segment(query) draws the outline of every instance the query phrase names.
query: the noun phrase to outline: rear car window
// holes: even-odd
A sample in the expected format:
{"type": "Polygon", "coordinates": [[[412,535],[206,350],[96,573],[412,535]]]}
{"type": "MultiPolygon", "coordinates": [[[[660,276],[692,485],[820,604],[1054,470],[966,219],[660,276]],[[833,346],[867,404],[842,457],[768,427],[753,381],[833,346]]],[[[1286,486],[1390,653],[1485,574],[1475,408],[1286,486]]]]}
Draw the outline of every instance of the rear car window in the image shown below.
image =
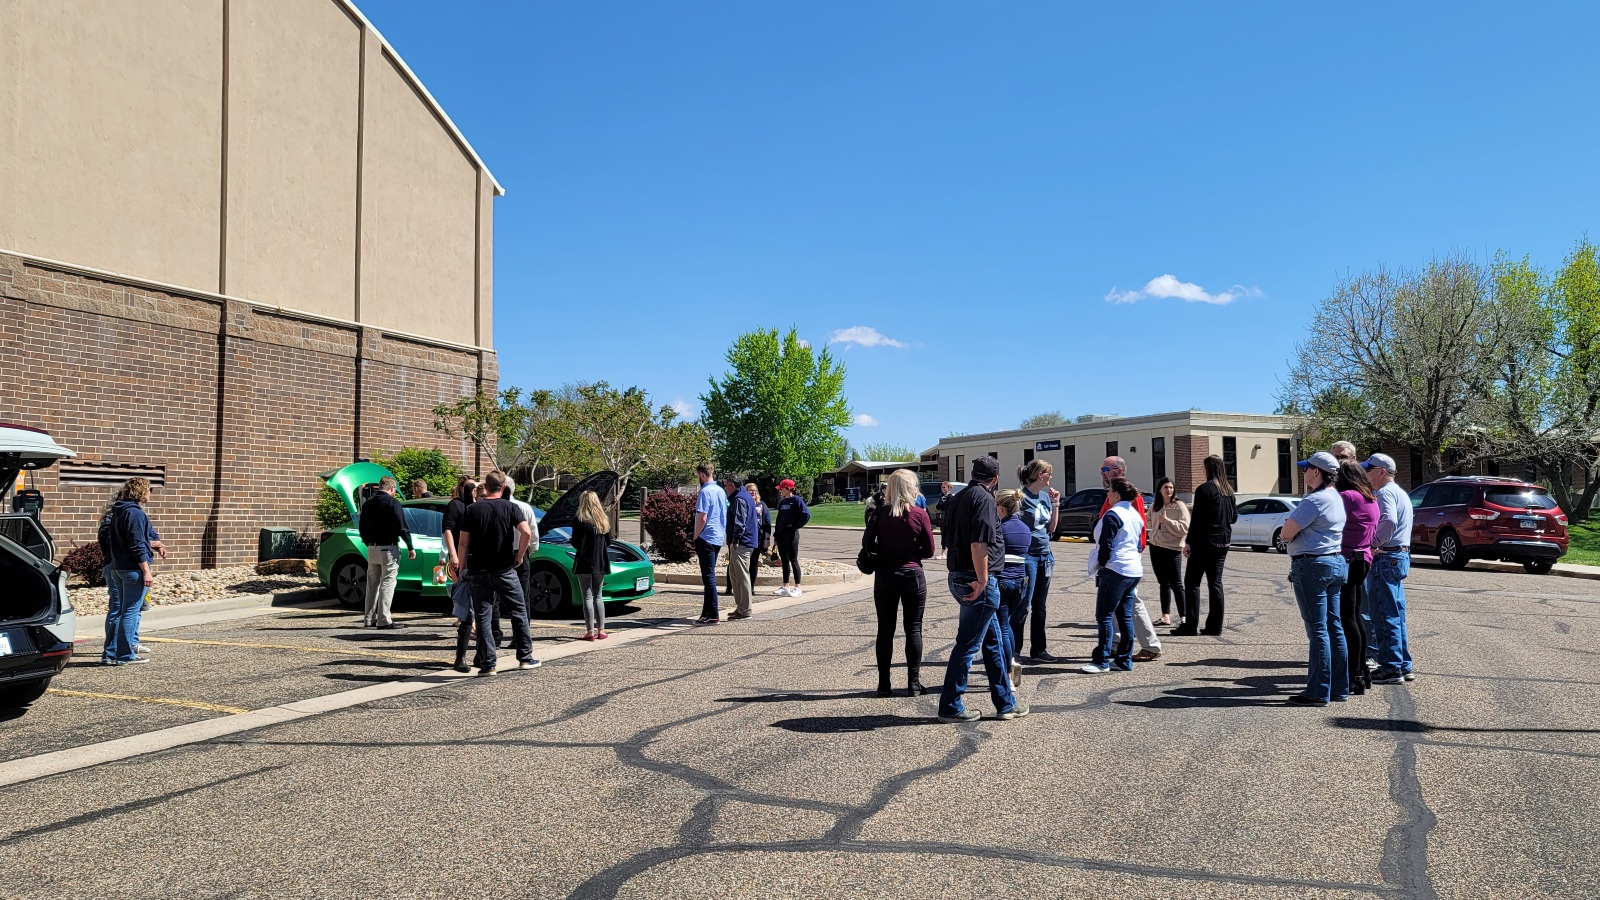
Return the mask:
{"type": "Polygon", "coordinates": [[[1489,488],[1486,493],[1487,502],[1501,506],[1516,508],[1529,508],[1543,510],[1554,510],[1558,505],[1548,493],[1541,489],[1514,488],[1489,488]]]}
{"type": "Polygon", "coordinates": [[[414,536],[425,536],[438,538],[442,536],[443,515],[441,511],[417,507],[407,506],[403,508],[408,530],[414,536]]]}

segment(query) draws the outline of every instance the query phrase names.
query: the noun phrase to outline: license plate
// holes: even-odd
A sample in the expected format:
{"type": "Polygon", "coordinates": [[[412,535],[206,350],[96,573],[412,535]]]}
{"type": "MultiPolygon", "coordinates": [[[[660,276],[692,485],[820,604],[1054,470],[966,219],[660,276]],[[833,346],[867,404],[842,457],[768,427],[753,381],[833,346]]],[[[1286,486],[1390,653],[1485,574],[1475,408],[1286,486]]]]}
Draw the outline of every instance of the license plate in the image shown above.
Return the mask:
{"type": "Polygon", "coordinates": [[[636,591],[643,591],[649,588],[651,580],[649,577],[639,577],[635,579],[634,587],[636,591]]]}
{"type": "Polygon", "coordinates": [[[13,648],[9,634],[0,633],[0,656],[5,656],[13,654],[13,648]]]}
{"type": "Polygon", "coordinates": [[[1531,520],[1523,519],[1520,523],[1521,528],[1527,530],[1537,530],[1539,523],[1531,520]]]}

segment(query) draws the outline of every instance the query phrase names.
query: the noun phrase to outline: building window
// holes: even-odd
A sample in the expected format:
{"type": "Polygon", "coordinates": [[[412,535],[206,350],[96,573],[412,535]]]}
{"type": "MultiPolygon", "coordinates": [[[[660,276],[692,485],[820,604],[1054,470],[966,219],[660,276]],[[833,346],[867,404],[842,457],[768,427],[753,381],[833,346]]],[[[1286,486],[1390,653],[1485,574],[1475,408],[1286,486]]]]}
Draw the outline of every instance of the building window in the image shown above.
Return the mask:
{"type": "Polygon", "coordinates": [[[1065,496],[1070,496],[1077,491],[1075,445],[1069,445],[1064,448],[1063,485],[1062,489],[1065,496]]]}
{"type": "Polygon", "coordinates": [[[1032,462],[1035,457],[1035,451],[1030,448],[1025,448],[1023,452],[1023,461],[1024,465],[1032,462]]]}
{"type": "Polygon", "coordinates": [[[1151,441],[1151,449],[1153,480],[1157,482],[1167,476],[1165,442],[1164,437],[1153,437],[1151,441]]]}
{"type": "Polygon", "coordinates": [[[962,454],[955,457],[955,479],[958,483],[966,481],[965,468],[965,458],[962,454]]]}
{"type": "Polygon", "coordinates": [[[1294,467],[1292,444],[1290,439],[1277,439],[1278,475],[1277,492],[1281,494],[1295,494],[1293,479],[1294,467]]]}
{"type": "Polygon", "coordinates": [[[1108,441],[1106,444],[1106,456],[1110,457],[1119,456],[1119,445],[1117,441],[1108,441]]]}
{"type": "Polygon", "coordinates": [[[119,487],[132,477],[146,478],[152,487],[165,486],[165,466],[128,465],[105,462],[88,462],[73,460],[63,460],[58,466],[59,484],[64,485],[73,485],[119,487]]]}
{"type": "Polygon", "coordinates": [[[1235,437],[1223,437],[1222,441],[1225,470],[1229,483],[1238,490],[1239,484],[1237,474],[1237,441],[1235,437]]]}

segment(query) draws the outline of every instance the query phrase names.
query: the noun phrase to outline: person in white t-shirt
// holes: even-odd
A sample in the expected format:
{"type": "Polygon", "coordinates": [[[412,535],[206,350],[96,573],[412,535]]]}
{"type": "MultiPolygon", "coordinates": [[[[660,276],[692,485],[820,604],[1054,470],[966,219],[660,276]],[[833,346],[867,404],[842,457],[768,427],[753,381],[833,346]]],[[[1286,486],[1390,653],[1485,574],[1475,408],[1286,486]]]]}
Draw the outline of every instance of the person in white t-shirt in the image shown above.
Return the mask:
{"type": "Polygon", "coordinates": [[[1098,640],[1091,663],[1082,667],[1083,672],[1093,674],[1132,670],[1134,637],[1133,625],[1135,590],[1143,575],[1142,546],[1145,527],[1145,520],[1133,503],[1141,498],[1139,492],[1127,479],[1117,478],[1110,483],[1109,490],[1115,501],[1095,525],[1087,572],[1097,584],[1096,615],[1098,626],[1098,640]],[[1113,651],[1113,624],[1121,635],[1113,651]]]}

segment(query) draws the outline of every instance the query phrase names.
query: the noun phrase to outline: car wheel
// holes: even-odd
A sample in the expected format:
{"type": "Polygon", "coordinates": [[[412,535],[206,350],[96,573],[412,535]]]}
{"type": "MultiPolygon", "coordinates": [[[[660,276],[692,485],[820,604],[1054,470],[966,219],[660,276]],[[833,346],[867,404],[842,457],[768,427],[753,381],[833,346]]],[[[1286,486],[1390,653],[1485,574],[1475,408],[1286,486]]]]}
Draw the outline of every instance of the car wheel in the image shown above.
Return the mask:
{"type": "Polygon", "coordinates": [[[1465,567],[1468,561],[1467,556],[1462,547],[1458,536],[1452,531],[1445,531],[1440,535],[1438,543],[1438,556],[1443,567],[1449,569],[1461,569],[1465,567]]]}
{"type": "Polygon", "coordinates": [[[0,709],[15,709],[27,706],[41,697],[46,691],[51,680],[50,678],[36,680],[9,685],[0,689],[0,709]]]}
{"type": "Polygon", "coordinates": [[[1525,560],[1522,564],[1526,572],[1530,574],[1541,575],[1545,575],[1551,572],[1554,564],[1554,560],[1544,559],[1539,560],[1525,560]]]}
{"type": "Polygon", "coordinates": [[[367,562],[358,556],[349,556],[342,559],[334,566],[331,582],[332,589],[336,598],[341,605],[352,608],[364,608],[367,580],[367,562]]]}
{"type": "Polygon", "coordinates": [[[539,617],[552,617],[568,609],[571,602],[568,579],[561,570],[548,566],[542,566],[532,570],[530,574],[530,595],[528,599],[530,614],[539,617]]]}
{"type": "Polygon", "coordinates": [[[1272,543],[1273,547],[1278,553],[1287,555],[1288,551],[1288,545],[1282,538],[1281,528],[1274,532],[1272,539],[1272,543]]]}

